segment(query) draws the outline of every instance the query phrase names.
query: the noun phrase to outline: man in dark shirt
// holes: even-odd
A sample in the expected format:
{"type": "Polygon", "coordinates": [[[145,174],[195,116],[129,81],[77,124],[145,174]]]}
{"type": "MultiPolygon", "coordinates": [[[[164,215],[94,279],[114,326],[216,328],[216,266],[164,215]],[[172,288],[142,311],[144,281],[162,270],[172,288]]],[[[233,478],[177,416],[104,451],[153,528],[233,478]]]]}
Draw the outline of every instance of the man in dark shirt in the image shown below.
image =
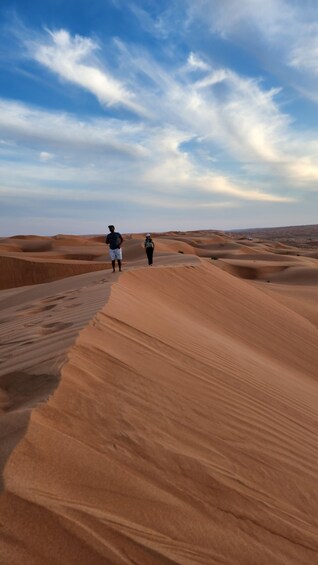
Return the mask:
{"type": "Polygon", "coordinates": [[[121,246],[123,239],[119,232],[115,232],[115,228],[113,225],[109,225],[108,228],[110,232],[106,238],[106,242],[109,246],[109,253],[111,258],[112,264],[113,272],[115,272],[115,265],[116,259],[118,263],[119,271],[120,273],[121,271],[122,253],[121,246]]]}

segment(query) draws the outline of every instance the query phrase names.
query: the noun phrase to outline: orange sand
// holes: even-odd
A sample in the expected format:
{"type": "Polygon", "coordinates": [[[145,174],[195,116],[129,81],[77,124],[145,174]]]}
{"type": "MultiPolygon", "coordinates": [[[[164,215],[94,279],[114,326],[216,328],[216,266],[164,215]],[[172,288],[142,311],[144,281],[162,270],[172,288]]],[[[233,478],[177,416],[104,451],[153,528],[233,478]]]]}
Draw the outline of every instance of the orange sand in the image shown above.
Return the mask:
{"type": "Polygon", "coordinates": [[[317,432],[318,298],[317,260],[305,250],[282,247],[267,242],[241,241],[238,236],[209,232],[182,233],[157,234],[154,267],[146,267],[141,235],[127,237],[124,246],[124,273],[113,275],[101,240],[75,238],[46,238],[41,250],[34,251],[35,238],[4,240],[0,255],[11,258],[23,253],[25,260],[54,265],[51,254],[60,252],[53,282],[19,288],[21,263],[16,263],[16,277],[8,276],[6,289],[0,292],[1,327],[0,416],[2,491],[0,498],[0,562],[14,565],[61,564],[177,564],[308,565],[318,562],[317,432]],[[104,253],[104,270],[79,275],[82,261],[70,257],[77,246],[79,255],[90,248],[87,270],[93,270],[104,253]],[[8,251],[12,241],[25,246],[8,251]],[[70,265],[72,270],[59,270],[61,264],[70,265]],[[38,261],[27,254],[39,253],[38,261]]]}

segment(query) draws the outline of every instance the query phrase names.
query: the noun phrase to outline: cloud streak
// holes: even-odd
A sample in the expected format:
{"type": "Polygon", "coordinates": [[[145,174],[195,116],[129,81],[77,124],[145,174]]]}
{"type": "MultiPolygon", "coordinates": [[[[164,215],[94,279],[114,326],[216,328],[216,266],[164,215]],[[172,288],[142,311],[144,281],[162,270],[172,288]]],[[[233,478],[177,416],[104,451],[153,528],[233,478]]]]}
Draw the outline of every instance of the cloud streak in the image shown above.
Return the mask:
{"type": "Polygon", "coordinates": [[[232,41],[248,50],[264,64],[264,69],[271,71],[279,77],[288,81],[289,85],[310,99],[318,102],[317,90],[318,84],[318,65],[317,61],[318,47],[317,33],[318,29],[318,15],[317,4],[311,0],[268,0],[264,2],[260,0],[241,0],[238,4],[237,0],[214,0],[212,11],[210,0],[200,0],[193,2],[186,0],[187,7],[188,25],[192,22],[199,20],[209,27],[211,33],[232,41]]]}
{"type": "Polygon", "coordinates": [[[143,107],[136,102],[134,93],[129,91],[121,81],[115,79],[111,74],[104,69],[98,67],[98,60],[94,57],[94,53],[98,50],[98,44],[91,39],[79,36],[80,35],[71,36],[68,31],[63,29],[56,31],[52,31],[48,30],[48,40],[44,43],[33,42],[27,41],[27,45],[31,55],[37,62],[47,67],[50,71],[55,73],[62,79],[75,84],[87,90],[97,97],[100,103],[108,106],[121,105],[129,110],[138,114],[144,115],[145,111],[143,107]]]}
{"type": "Polygon", "coordinates": [[[128,123],[122,126],[113,119],[86,120],[78,119],[70,114],[47,111],[16,102],[0,99],[0,128],[8,143],[15,144],[26,144],[30,147],[43,147],[43,143],[57,151],[63,147],[63,154],[68,147],[70,153],[86,152],[88,154],[101,152],[114,155],[121,154],[132,158],[144,155],[145,150],[136,140],[137,129],[128,123]],[[133,138],[133,142],[129,142],[129,138],[133,138]]]}

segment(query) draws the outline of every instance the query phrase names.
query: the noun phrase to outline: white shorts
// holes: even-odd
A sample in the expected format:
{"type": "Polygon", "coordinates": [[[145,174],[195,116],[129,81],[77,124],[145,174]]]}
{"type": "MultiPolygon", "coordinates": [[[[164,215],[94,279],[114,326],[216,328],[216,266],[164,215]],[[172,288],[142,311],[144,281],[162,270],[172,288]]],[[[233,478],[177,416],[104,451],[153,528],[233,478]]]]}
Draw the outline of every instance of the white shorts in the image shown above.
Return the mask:
{"type": "Polygon", "coordinates": [[[115,249],[109,249],[109,253],[112,261],[116,260],[122,260],[122,250],[119,248],[115,249]]]}

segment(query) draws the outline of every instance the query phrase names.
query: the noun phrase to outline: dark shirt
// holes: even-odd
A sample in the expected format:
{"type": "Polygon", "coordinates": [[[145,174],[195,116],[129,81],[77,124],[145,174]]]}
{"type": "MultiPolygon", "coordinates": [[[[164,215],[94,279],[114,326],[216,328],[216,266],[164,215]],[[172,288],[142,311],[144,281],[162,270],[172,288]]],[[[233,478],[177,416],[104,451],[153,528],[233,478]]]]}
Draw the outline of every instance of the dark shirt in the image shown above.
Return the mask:
{"type": "Polygon", "coordinates": [[[144,247],[147,249],[154,249],[154,243],[152,239],[150,238],[146,238],[144,242],[144,247]]]}
{"type": "Polygon", "coordinates": [[[116,249],[120,247],[121,243],[122,236],[121,235],[119,232],[112,232],[108,234],[106,238],[106,244],[108,244],[110,245],[110,249],[116,249]]]}

